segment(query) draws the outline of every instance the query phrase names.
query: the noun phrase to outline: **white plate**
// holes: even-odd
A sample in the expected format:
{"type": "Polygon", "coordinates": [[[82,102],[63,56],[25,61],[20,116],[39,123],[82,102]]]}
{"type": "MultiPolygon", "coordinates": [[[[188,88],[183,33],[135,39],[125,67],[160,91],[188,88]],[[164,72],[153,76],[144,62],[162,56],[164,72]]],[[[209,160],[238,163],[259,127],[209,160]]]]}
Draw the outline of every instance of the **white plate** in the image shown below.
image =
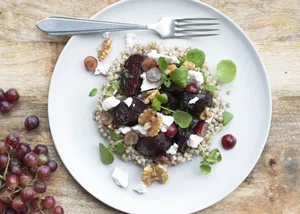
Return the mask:
{"type": "MultiPolygon", "coordinates": [[[[100,76],[94,76],[86,71],[83,64],[84,58],[89,55],[96,55],[98,47],[102,40],[101,35],[74,36],[65,47],[58,61],[52,78],[49,95],[49,117],[51,129],[56,148],[64,164],[75,179],[90,193],[103,202],[117,209],[131,213],[173,213],[191,213],[205,208],[219,201],[235,189],[246,177],[254,167],[263,149],[268,135],[271,117],[271,98],[269,84],[263,64],[257,52],[247,36],[233,21],[217,10],[199,1],[167,0],[130,0],[117,3],[96,14],[93,18],[113,21],[143,23],[154,23],[163,16],[179,17],[219,17],[221,24],[221,36],[186,40],[162,40],[150,32],[137,32],[137,41],[144,42],[153,41],[197,47],[205,51],[210,69],[213,73],[217,64],[221,59],[231,59],[237,64],[238,72],[234,83],[224,86],[223,91],[232,90],[232,96],[224,95],[225,99],[232,102],[231,112],[235,115],[234,120],[218,135],[214,139],[213,147],[220,148],[224,160],[213,168],[210,175],[205,176],[200,173],[199,166],[200,158],[179,166],[169,168],[169,180],[166,185],[154,184],[145,195],[139,195],[131,189],[140,181],[141,169],[130,162],[126,163],[118,159],[110,166],[106,166],[101,163],[98,150],[98,142],[106,142],[100,135],[92,118],[92,112],[96,106],[97,98],[89,98],[88,94],[92,88],[99,87],[105,80],[100,76]],[[122,189],[115,185],[111,177],[112,171],[116,166],[128,170],[130,177],[130,183],[128,189],[122,189]],[[229,151],[225,151],[221,148],[220,139],[226,133],[230,133],[236,136],[238,142],[235,148],[229,151]]],[[[125,33],[111,33],[114,40],[113,49],[107,61],[112,62],[125,47],[125,33]]]]}

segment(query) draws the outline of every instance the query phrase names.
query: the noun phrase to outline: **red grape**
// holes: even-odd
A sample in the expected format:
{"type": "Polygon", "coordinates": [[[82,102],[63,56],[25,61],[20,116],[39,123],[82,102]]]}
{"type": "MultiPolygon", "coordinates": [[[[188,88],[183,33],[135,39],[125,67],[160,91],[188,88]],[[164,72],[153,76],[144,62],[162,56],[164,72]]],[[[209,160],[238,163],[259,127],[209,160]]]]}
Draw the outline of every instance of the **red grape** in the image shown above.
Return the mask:
{"type": "Polygon", "coordinates": [[[31,167],[37,165],[38,159],[38,155],[34,152],[30,152],[26,154],[24,158],[24,161],[27,166],[31,167]]]}
{"type": "Polygon", "coordinates": [[[161,154],[154,160],[158,163],[170,165],[172,161],[172,159],[170,155],[166,153],[163,153],[161,154]]]}
{"type": "Polygon", "coordinates": [[[44,200],[42,200],[42,206],[47,209],[52,209],[55,205],[56,201],[55,201],[54,197],[50,196],[46,196],[44,200]]]}
{"type": "Polygon", "coordinates": [[[40,167],[39,168],[37,171],[38,176],[41,180],[45,180],[45,179],[49,178],[50,174],[51,174],[51,170],[50,167],[49,167],[45,165],[44,165],[40,167]]]}
{"type": "Polygon", "coordinates": [[[37,209],[42,209],[41,201],[40,198],[34,198],[31,202],[31,204],[32,208],[37,209]]]}
{"type": "Polygon", "coordinates": [[[20,186],[25,187],[32,182],[33,178],[32,175],[27,172],[22,173],[19,177],[20,182],[20,186]]]}
{"type": "Polygon", "coordinates": [[[52,209],[52,214],[64,214],[64,211],[62,207],[60,206],[56,206],[56,207],[52,209]]]}
{"type": "Polygon", "coordinates": [[[38,166],[45,165],[48,161],[48,157],[46,155],[42,154],[38,155],[38,166]]]}
{"type": "Polygon", "coordinates": [[[7,154],[5,153],[1,154],[0,155],[0,169],[3,168],[5,168],[7,166],[8,162],[9,159],[7,154]]]}
{"type": "Polygon", "coordinates": [[[34,149],[33,151],[37,154],[37,155],[42,154],[48,155],[48,150],[47,146],[46,146],[42,144],[38,144],[34,149]]]}
{"type": "Polygon", "coordinates": [[[22,167],[19,165],[13,165],[15,166],[11,166],[11,171],[13,174],[20,175],[23,171],[22,167]]]}
{"type": "Polygon", "coordinates": [[[35,176],[38,169],[38,166],[32,166],[34,167],[30,167],[29,166],[28,171],[31,175],[35,176]]]}
{"type": "Polygon", "coordinates": [[[102,112],[101,112],[100,116],[100,120],[103,124],[104,125],[108,126],[109,125],[113,122],[113,117],[111,113],[104,111],[102,112]]]}
{"type": "Polygon", "coordinates": [[[16,158],[12,158],[10,161],[9,165],[10,167],[15,166],[21,165],[21,164],[20,160],[16,158]]]}
{"type": "Polygon", "coordinates": [[[27,186],[29,187],[24,188],[21,193],[21,194],[23,201],[30,201],[34,199],[36,192],[35,194],[35,189],[31,186],[27,186]]]}
{"type": "Polygon", "coordinates": [[[5,141],[0,140],[0,153],[5,153],[6,152],[8,147],[7,146],[5,142],[5,141]]]}
{"type": "Polygon", "coordinates": [[[3,212],[5,207],[4,208],[5,205],[3,204],[5,203],[0,200],[0,213],[2,213],[3,212]]]}
{"type": "Polygon", "coordinates": [[[9,174],[6,178],[6,186],[10,188],[10,189],[14,189],[18,187],[19,185],[19,179],[17,175],[13,174],[9,174]]]}
{"type": "Polygon", "coordinates": [[[6,137],[6,141],[5,141],[7,145],[13,148],[15,148],[19,145],[20,141],[19,135],[18,137],[16,134],[10,134],[6,137]]]}
{"type": "Polygon", "coordinates": [[[3,101],[1,102],[0,103],[0,111],[3,113],[9,113],[10,112],[12,108],[12,104],[7,101],[3,101]]]}
{"type": "Polygon", "coordinates": [[[25,143],[20,143],[16,148],[16,152],[15,154],[16,158],[20,159],[21,161],[27,153],[31,152],[31,148],[30,148],[29,144],[25,143]]]}
{"type": "Polygon", "coordinates": [[[200,136],[204,137],[206,135],[208,128],[209,124],[204,121],[202,121],[198,123],[196,127],[196,133],[200,136]]]}
{"type": "Polygon", "coordinates": [[[27,204],[23,201],[21,196],[20,195],[15,198],[14,199],[12,202],[12,208],[16,210],[17,211],[21,211],[25,209],[26,205],[27,204]]]}
{"type": "Polygon", "coordinates": [[[5,93],[3,89],[1,87],[0,90],[0,102],[7,100],[6,99],[5,93]]]}
{"type": "Polygon", "coordinates": [[[231,149],[235,146],[237,141],[236,142],[236,138],[232,135],[230,134],[226,134],[228,135],[223,136],[221,142],[222,140],[222,144],[223,148],[227,150],[231,149]]]}
{"type": "Polygon", "coordinates": [[[4,213],[2,214],[18,214],[17,211],[10,207],[7,207],[4,213]]]}
{"type": "Polygon", "coordinates": [[[196,83],[191,83],[187,85],[185,89],[187,91],[191,93],[198,94],[199,92],[199,88],[196,83]]]}
{"type": "Polygon", "coordinates": [[[166,134],[169,138],[173,138],[177,133],[178,130],[175,124],[173,123],[172,125],[168,127],[166,134]]]}
{"type": "Polygon", "coordinates": [[[124,138],[124,143],[129,146],[131,146],[137,143],[139,138],[138,134],[136,132],[132,131],[131,131],[127,133],[126,134],[124,138]]]}
{"type": "Polygon", "coordinates": [[[30,214],[41,214],[43,213],[39,210],[33,210],[33,212],[32,210],[30,214]]]}
{"type": "Polygon", "coordinates": [[[5,187],[1,189],[0,192],[0,199],[3,203],[7,204],[11,202],[14,197],[13,190],[12,190],[7,187],[5,187]]]}
{"type": "Polygon", "coordinates": [[[39,125],[39,118],[35,116],[31,116],[27,117],[24,123],[25,127],[29,130],[31,130],[37,128],[39,125]]]}
{"type": "Polygon", "coordinates": [[[39,181],[35,183],[34,188],[36,191],[36,192],[41,193],[42,193],[46,192],[47,188],[47,184],[46,183],[42,181],[39,181]]]}
{"type": "Polygon", "coordinates": [[[28,214],[28,207],[27,204],[23,210],[18,212],[18,214],[28,214]]]}
{"type": "Polygon", "coordinates": [[[55,160],[52,160],[48,161],[46,165],[50,167],[51,171],[52,172],[56,171],[58,166],[56,161],[55,160]]]}
{"type": "Polygon", "coordinates": [[[98,61],[95,57],[91,56],[87,56],[84,61],[84,64],[87,70],[90,71],[95,71],[95,69],[96,69],[98,65],[98,61]]]}
{"type": "Polygon", "coordinates": [[[15,102],[19,100],[19,93],[16,89],[12,88],[6,91],[6,99],[11,103],[15,102]]]}

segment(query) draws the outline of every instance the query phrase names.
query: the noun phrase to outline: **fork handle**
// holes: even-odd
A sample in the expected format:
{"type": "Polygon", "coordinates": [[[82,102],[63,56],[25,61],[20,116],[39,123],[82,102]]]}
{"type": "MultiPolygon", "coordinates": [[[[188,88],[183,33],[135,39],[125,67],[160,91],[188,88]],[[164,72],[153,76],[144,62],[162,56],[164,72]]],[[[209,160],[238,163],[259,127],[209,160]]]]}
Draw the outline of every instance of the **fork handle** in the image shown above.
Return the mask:
{"type": "Polygon", "coordinates": [[[147,29],[146,25],[133,24],[102,21],[86,19],[70,17],[51,16],[46,19],[39,21],[36,25],[39,29],[50,34],[55,35],[71,35],[89,33],[103,32],[112,31],[137,30],[147,29]]]}

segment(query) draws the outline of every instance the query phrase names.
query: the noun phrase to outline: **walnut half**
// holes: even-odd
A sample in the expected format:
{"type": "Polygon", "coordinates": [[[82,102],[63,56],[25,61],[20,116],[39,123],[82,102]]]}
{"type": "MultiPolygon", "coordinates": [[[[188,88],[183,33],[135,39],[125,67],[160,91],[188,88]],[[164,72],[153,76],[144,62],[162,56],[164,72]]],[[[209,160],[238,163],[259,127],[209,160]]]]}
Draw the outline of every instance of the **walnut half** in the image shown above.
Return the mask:
{"type": "Polygon", "coordinates": [[[195,64],[193,62],[189,62],[187,61],[183,63],[182,66],[188,68],[189,70],[193,70],[195,68],[195,64]]]}
{"type": "Polygon", "coordinates": [[[148,104],[153,101],[154,97],[159,96],[157,95],[161,95],[160,94],[159,90],[151,90],[146,93],[147,96],[145,100],[144,101],[145,104],[148,104]]]}
{"type": "Polygon", "coordinates": [[[143,182],[144,182],[146,186],[148,186],[152,185],[152,182],[156,180],[158,180],[161,184],[165,184],[168,180],[168,173],[167,169],[163,166],[159,164],[154,166],[149,166],[145,167],[142,173],[141,178],[143,182]]]}
{"type": "Polygon", "coordinates": [[[212,117],[212,112],[210,112],[210,108],[208,108],[206,107],[204,111],[200,114],[200,119],[205,120],[206,120],[212,117]]]}
{"type": "Polygon", "coordinates": [[[139,115],[138,122],[139,124],[144,126],[144,130],[147,130],[149,136],[152,137],[158,135],[162,125],[162,121],[161,117],[157,116],[156,111],[153,110],[149,108],[150,109],[146,109],[143,113],[139,115]]]}

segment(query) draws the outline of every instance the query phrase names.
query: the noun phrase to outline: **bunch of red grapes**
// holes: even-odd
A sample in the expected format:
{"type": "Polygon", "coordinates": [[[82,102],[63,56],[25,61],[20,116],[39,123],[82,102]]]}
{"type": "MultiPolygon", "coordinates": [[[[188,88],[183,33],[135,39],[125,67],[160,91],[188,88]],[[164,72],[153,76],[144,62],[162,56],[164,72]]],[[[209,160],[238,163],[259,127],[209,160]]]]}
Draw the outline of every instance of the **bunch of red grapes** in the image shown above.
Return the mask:
{"type": "Polygon", "coordinates": [[[20,96],[18,91],[16,89],[12,88],[4,92],[4,90],[0,88],[0,112],[5,113],[9,113],[13,106],[12,104],[17,101],[18,101],[20,96]]]}
{"type": "Polygon", "coordinates": [[[57,205],[53,196],[44,196],[47,189],[47,184],[44,182],[49,179],[51,174],[57,170],[57,162],[49,159],[47,146],[39,144],[32,150],[29,144],[21,142],[19,137],[15,134],[9,134],[4,141],[0,141],[0,213],[7,214],[44,214],[48,213],[55,214],[63,214],[64,212],[63,208],[57,205]]]}

